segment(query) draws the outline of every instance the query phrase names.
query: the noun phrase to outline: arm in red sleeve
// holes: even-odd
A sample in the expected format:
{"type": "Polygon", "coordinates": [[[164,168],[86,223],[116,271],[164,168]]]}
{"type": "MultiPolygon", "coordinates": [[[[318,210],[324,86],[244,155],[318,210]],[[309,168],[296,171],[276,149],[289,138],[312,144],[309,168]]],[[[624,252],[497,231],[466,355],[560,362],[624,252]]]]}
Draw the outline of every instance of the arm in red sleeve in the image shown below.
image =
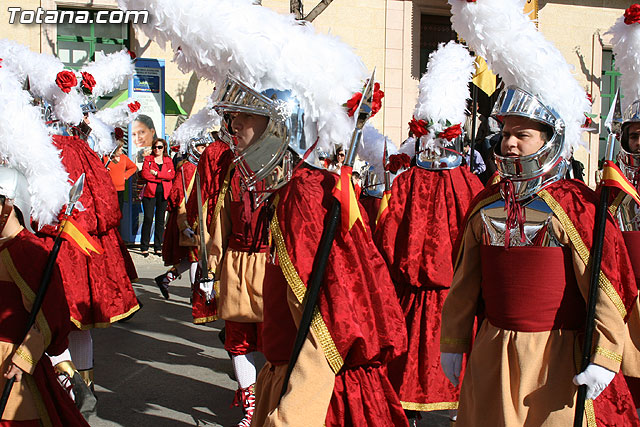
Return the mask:
{"type": "Polygon", "coordinates": [[[125,181],[138,171],[137,167],[126,155],[122,154],[121,157],[121,161],[125,161],[125,166],[124,177],[125,181]]]}
{"type": "Polygon", "coordinates": [[[175,169],[173,163],[170,158],[166,157],[165,156],[163,168],[160,172],[159,170],[157,177],[162,180],[172,181],[174,179],[175,175],[175,169]]]}
{"type": "Polygon", "coordinates": [[[144,158],[143,165],[141,174],[144,179],[150,182],[160,183],[162,181],[159,179],[151,173],[151,164],[153,161],[148,158],[144,158]]]}

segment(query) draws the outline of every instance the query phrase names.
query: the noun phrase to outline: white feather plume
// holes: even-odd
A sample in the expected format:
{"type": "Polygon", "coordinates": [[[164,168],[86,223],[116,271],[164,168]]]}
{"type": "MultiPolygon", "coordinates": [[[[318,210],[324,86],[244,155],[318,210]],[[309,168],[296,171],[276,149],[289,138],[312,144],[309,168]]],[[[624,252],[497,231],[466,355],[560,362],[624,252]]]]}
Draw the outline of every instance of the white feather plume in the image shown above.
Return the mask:
{"type": "Polygon", "coordinates": [[[387,150],[388,156],[397,154],[397,150],[396,146],[392,140],[381,133],[372,124],[368,123],[364,125],[362,141],[358,151],[358,156],[369,164],[374,170],[378,177],[382,177],[384,173],[384,166],[383,162],[385,141],[387,141],[387,150]]]}
{"type": "Polygon", "coordinates": [[[624,16],[620,16],[610,29],[605,33],[612,35],[613,52],[615,56],[615,66],[618,71],[622,73],[621,77],[621,89],[624,96],[621,100],[622,111],[624,112],[631,103],[640,99],[640,23],[635,23],[628,25],[624,23],[624,16]]]}
{"type": "Polygon", "coordinates": [[[465,119],[465,112],[467,100],[470,96],[468,85],[474,73],[474,60],[466,47],[453,41],[446,44],[441,43],[436,51],[430,54],[427,66],[427,70],[420,79],[418,100],[414,112],[414,118],[432,122],[432,132],[436,134],[441,132],[451,125],[462,123],[465,119]]]}
{"type": "Polygon", "coordinates": [[[108,154],[116,147],[116,141],[113,134],[114,130],[114,126],[111,126],[101,120],[93,113],[89,113],[89,119],[91,130],[90,137],[94,142],[92,148],[100,156],[108,154]]]}
{"type": "Polygon", "coordinates": [[[133,121],[134,121],[139,114],[139,112],[132,113],[129,108],[129,104],[136,102],[134,98],[128,98],[128,100],[120,103],[114,107],[104,108],[95,113],[95,117],[113,128],[118,127],[126,127],[133,121]]]}
{"type": "Polygon", "coordinates": [[[0,117],[4,117],[0,122],[0,156],[9,166],[18,170],[24,175],[28,182],[32,211],[28,214],[41,225],[54,223],[60,211],[67,202],[69,190],[68,175],[61,162],[60,153],[52,143],[51,136],[42,118],[40,108],[33,105],[31,96],[23,89],[19,76],[12,73],[3,58],[2,68],[0,68],[0,117]]]}
{"type": "Polygon", "coordinates": [[[590,104],[583,89],[573,75],[572,69],[557,48],[536,29],[535,25],[524,13],[524,0],[481,0],[474,3],[460,0],[447,0],[451,6],[453,28],[476,54],[485,58],[490,69],[501,76],[506,86],[515,85],[534,94],[547,106],[555,110],[566,124],[564,155],[569,156],[572,150],[583,144],[581,140],[581,126],[584,121],[584,113],[590,111],[590,104]]]}
{"type": "Polygon", "coordinates": [[[191,116],[175,130],[171,138],[174,144],[179,144],[181,154],[187,151],[189,141],[193,138],[196,138],[200,136],[205,132],[220,125],[221,118],[212,107],[211,99],[209,99],[206,106],[191,116]]]}
{"type": "Polygon", "coordinates": [[[36,96],[45,100],[52,105],[54,115],[64,123],[77,124],[83,119],[81,104],[84,102],[84,98],[78,90],[72,89],[68,94],[63,92],[56,84],[57,74],[64,69],[63,63],[53,55],[32,52],[28,47],[7,39],[1,39],[0,44],[0,56],[3,60],[3,66],[9,67],[18,77],[22,83],[29,77],[30,91],[36,96]]]}
{"type": "Polygon", "coordinates": [[[92,92],[92,97],[100,97],[110,92],[119,88],[123,83],[131,78],[134,72],[134,67],[133,62],[127,50],[123,49],[124,50],[106,55],[101,52],[96,52],[96,56],[95,61],[89,63],[82,67],[80,71],[89,73],[94,77],[96,84],[92,92]]]}
{"type": "Polygon", "coordinates": [[[175,61],[183,72],[194,71],[200,76],[221,84],[229,72],[259,91],[269,89],[292,90],[305,112],[305,134],[309,141],[319,137],[318,148],[330,152],[332,144],[348,144],[353,130],[353,119],[347,115],[342,105],[361,89],[368,73],[362,62],[349,46],[332,36],[316,33],[311,24],[301,24],[291,15],[282,15],[249,0],[118,0],[122,10],[149,10],[149,22],[138,27],[162,46],[168,40],[176,52],[175,61]]]}

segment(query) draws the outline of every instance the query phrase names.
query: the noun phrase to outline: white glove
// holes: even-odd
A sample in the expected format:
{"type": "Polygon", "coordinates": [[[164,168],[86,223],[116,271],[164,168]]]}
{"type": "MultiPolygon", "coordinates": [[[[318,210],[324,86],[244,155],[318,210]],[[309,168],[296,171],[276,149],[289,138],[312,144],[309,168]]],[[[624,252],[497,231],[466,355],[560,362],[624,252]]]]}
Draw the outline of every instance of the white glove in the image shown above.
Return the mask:
{"type": "Polygon", "coordinates": [[[461,370],[463,355],[462,353],[449,353],[441,352],[441,365],[445,375],[454,386],[458,387],[461,370]]]}
{"type": "Polygon", "coordinates": [[[587,385],[587,390],[586,399],[596,399],[599,395],[609,384],[613,379],[615,375],[615,372],[600,366],[596,364],[590,363],[586,369],[581,373],[573,377],[573,383],[578,386],[583,385],[587,385]]]}
{"type": "Polygon", "coordinates": [[[187,227],[183,232],[183,233],[187,238],[192,239],[194,238],[195,234],[193,230],[189,227],[187,227]]]}
{"type": "Polygon", "coordinates": [[[207,302],[211,301],[215,295],[214,284],[214,279],[208,279],[204,280],[199,281],[199,287],[200,291],[204,294],[205,297],[207,302]]]}

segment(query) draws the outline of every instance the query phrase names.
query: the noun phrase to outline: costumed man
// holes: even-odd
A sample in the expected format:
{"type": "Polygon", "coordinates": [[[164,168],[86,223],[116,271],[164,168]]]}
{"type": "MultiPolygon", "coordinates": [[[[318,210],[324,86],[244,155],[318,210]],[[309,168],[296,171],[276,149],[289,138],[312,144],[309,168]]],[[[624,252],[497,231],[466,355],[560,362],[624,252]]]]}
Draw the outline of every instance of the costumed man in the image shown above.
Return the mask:
{"type": "MultiPolygon", "coordinates": [[[[621,74],[620,79],[621,89],[624,96],[620,102],[624,111],[622,118],[621,147],[617,158],[619,169],[628,181],[627,185],[637,191],[640,185],[640,75],[638,71],[640,60],[636,54],[640,46],[640,4],[634,4],[625,11],[624,16],[619,17],[607,33],[613,36],[611,41],[616,59],[616,68],[621,74]]],[[[632,197],[628,190],[616,192],[611,198],[610,210],[621,230],[633,267],[636,279],[636,283],[640,288],[640,209],[637,198],[632,197]]],[[[629,318],[627,342],[623,356],[621,369],[625,376],[637,408],[640,406],[640,306],[637,302],[629,318]]],[[[602,179],[609,181],[614,177],[607,173],[602,179]]],[[[606,165],[606,169],[615,169],[614,165],[606,165]]],[[[610,107],[615,110],[617,104],[610,107]]]]}
{"type": "Polygon", "coordinates": [[[473,4],[462,0],[451,0],[453,27],[475,53],[487,59],[488,66],[503,78],[506,86],[496,104],[494,115],[504,118],[502,139],[494,154],[501,180],[480,193],[473,202],[466,218],[451,287],[443,308],[441,335],[441,364],[446,375],[455,385],[459,381],[463,355],[470,352],[461,388],[457,426],[474,426],[481,420],[488,425],[516,426],[529,425],[546,426],[573,425],[578,385],[586,385],[585,425],[640,425],[631,396],[622,376],[618,374],[624,345],[625,323],[637,296],[632,270],[621,235],[609,217],[604,243],[595,317],[594,345],[590,364],[582,373],[578,371],[591,265],[590,260],[597,205],[596,194],[579,181],[564,179],[572,149],[580,145],[582,122],[590,103],[560,52],[542,36],[523,12],[522,1],[482,0],[473,4]],[[473,324],[478,313],[483,319],[474,339],[473,324]],[[488,25],[496,22],[505,23],[499,27],[488,25]]]}
{"type": "Polygon", "coordinates": [[[439,368],[440,315],[453,275],[452,251],[462,222],[472,198],[484,188],[478,178],[462,165],[462,135],[461,124],[465,119],[465,109],[469,92],[468,85],[474,71],[474,60],[465,47],[454,42],[446,44],[442,44],[430,55],[426,72],[420,80],[418,99],[413,119],[409,124],[418,141],[418,149],[415,153],[415,166],[397,176],[393,185],[387,213],[381,217],[375,235],[375,241],[389,268],[406,321],[409,340],[409,352],[389,365],[389,376],[410,419],[418,415],[415,411],[453,410],[457,408],[459,390],[450,383],[439,368]]]}
{"type": "Polygon", "coordinates": [[[155,278],[155,282],[165,299],[169,299],[169,284],[186,271],[190,271],[190,283],[194,284],[194,276],[191,272],[193,265],[197,265],[197,254],[195,234],[189,225],[187,218],[186,203],[188,199],[184,196],[190,194],[194,184],[195,173],[200,156],[208,144],[212,141],[210,135],[203,135],[190,139],[185,145],[186,156],[176,167],[176,173],[168,199],[167,210],[169,214],[165,228],[162,253],[165,266],[172,266],[167,272],[155,278]]]}
{"type": "Polygon", "coordinates": [[[32,99],[6,65],[10,61],[5,59],[0,74],[0,114],[7,118],[0,126],[0,208],[2,212],[0,219],[0,311],[0,346],[1,364],[0,389],[4,389],[7,379],[16,379],[5,406],[0,411],[0,426],[88,426],[69,395],[58,383],[51,361],[45,354],[63,360],[68,344],[67,337],[71,327],[60,271],[54,263],[46,294],[35,323],[24,338],[29,314],[32,309],[50,251],[34,236],[29,219],[33,218],[41,224],[55,223],[58,211],[68,202],[68,176],[60,161],[59,154],[51,144],[51,138],[38,108],[32,104],[32,99]]]}
{"type": "MultiPolygon", "coordinates": [[[[256,387],[256,410],[251,424],[257,426],[281,425],[330,426],[370,425],[399,426],[408,424],[398,399],[386,375],[386,363],[406,350],[406,329],[389,274],[368,233],[360,221],[348,231],[337,235],[330,252],[317,303],[313,325],[306,338],[283,397],[279,401],[302,310],[302,302],[328,211],[335,200],[332,193],[339,179],[346,193],[350,187],[348,168],[342,167],[343,177],[317,168],[316,147],[325,152],[331,152],[336,143],[349,144],[355,123],[343,104],[359,90],[367,76],[366,68],[347,46],[330,36],[316,34],[309,25],[302,26],[291,16],[280,15],[249,0],[191,1],[184,3],[144,2],[153,15],[152,25],[139,26],[150,36],[170,40],[177,53],[176,60],[184,71],[197,69],[199,74],[219,83],[214,96],[214,109],[223,117],[220,137],[233,146],[235,170],[257,207],[267,203],[273,216],[269,225],[276,251],[265,267],[262,344],[267,363],[258,376],[256,387]],[[176,14],[186,18],[177,22],[167,18],[176,14]],[[243,29],[252,28],[250,38],[243,29]],[[366,254],[367,262],[361,262],[362,254],[366,254]]],[[[141,4],[136,0],[122,0],[119,5],[125,9],[137,9],[141,4]]],[[[358,213],[356,201],[345,212],[358,213]]]]}
{"type": "MultiPolygon", "coordinates": [[[[125,262],[125,252],[118,229],[121,217],[114,185],[98,154],[91,149],[86,141],[91,131],[90,121],[96,109],[92,99],[114,90],[133,73],[133,66],[127,50],[108,55],[97,62],[85,65],[80,72],[80,80],[73,71],[63,70],[63,63],[51,55],[33,53],[23,46],[4,40],[0,46],[2,58],[18,58],[22,67],[17,72],[22,81],[29,81],[31,94],[49,103],[52,115],[50,122],[70,125],[72,135],[53,135],[53,145],[61,151],[62,163],[73,182],[85,173],[84,191],[78,203],[83,208],[73,212],[72,219],[99,247],[81,249],[66,240],[61,245],[58,261],[68,303],[73,330],[69,335],[69,348],[72,360],[87,384],[93,389],[93,345],[90,329],[108,327],[112,323],[129,316],[140,308],[130,280],[137,277],[132,261],[125,262]]],[[[52,247],[57,231],[53,226],[44,225],[36,229],[48,248],[52,247]]],[[[111,142],[116,145],[112,133],[111,142]]],[[[61,211],[60,220],[65,215],[61,211]]]]}

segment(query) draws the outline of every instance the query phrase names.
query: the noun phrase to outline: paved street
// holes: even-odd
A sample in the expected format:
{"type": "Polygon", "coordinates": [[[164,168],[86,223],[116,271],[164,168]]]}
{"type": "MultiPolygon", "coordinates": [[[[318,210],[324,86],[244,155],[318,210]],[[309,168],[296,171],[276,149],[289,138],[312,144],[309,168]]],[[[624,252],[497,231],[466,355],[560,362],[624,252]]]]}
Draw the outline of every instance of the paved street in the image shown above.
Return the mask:
{"type": "MultiPolygon", "coordinates": [[[[140,277],[134,288],[144,307],[127,323],[118,323],[107,329],[93,330],[96,392],[98,399],[98,415],[88,420],[93,427],[122,426],[231,426],[241,418],[240,408],[230,408],[237,385],[232,378],[232,365],[218,338],[218,333],[223,321],[203,326],[191,324],[190,292],[187,275],[172,283],[171,298],[168,302],[160,295],[153,278],[165,271],[160,258],[153,255],[146,259],[132,250],[132,255],[140,277]]],[[[423,418],[417,426],[448,427],[447,417],[439,412],[423,418]]]]}

